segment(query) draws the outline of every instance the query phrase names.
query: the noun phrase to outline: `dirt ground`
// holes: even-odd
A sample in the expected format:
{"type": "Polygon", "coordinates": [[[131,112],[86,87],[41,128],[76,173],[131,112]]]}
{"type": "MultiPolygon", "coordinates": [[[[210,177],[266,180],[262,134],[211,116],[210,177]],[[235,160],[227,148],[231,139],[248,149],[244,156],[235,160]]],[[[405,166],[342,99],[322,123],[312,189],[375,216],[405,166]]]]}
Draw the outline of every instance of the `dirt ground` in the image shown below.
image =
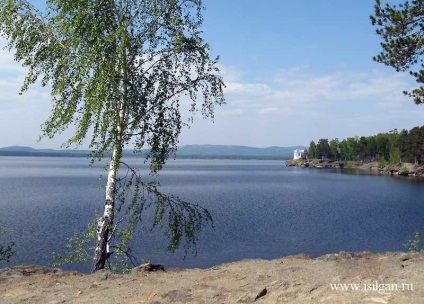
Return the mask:
{"type": "Polygon", "coordinates": [[[172,270],[151,272],[134,268],[133,273],[126,275],[115,274],[108,271],[102,271],[87,276],[77,272],[70,272],[39,266],[19,266],[0,270],[0,303],[103,303],[148,303],[152,304],[169,303],[320,303],[424,303],[424,253],[391,253],[375,254],[367,252],[359,253],[340,252],[313,259],[303,255],[285,257],[272,260],[245,260],[221,265],[208,269],[172,270]]]}

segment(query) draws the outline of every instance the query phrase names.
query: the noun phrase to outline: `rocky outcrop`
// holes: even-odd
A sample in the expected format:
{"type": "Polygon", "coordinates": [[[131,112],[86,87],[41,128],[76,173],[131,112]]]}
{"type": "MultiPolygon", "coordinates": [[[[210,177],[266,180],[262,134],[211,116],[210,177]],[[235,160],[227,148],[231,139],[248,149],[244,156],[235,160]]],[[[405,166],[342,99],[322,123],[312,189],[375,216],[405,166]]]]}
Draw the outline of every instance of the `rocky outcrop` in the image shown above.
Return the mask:
{"type": "Polygon", "coordinates": [[[393,175],[403,176],[418,177],[424,177],[424,166],[420,166],[415,164],[409,163],[404,163],[396,165],[392,165],[388,164],[383,166],[377,162],[367,162],[369,163],[346,161],[347,162],[339,161],[323,161],[315,159],[311,160],[286,160],[286,166],[298,167],[321,168],[346,168],[357,169],[363,171],[368,171],[371,173],[375,173],[393,175]]]}
{"type": "MultiPolygon", "coordinates": [[[[297,160],[287,160],[285,164],[286,164],[286,166],[296,167],[300,167],[321,168],[345,168],[351,166],[352,166],[353,162],[348,162],[352,164],[347,164],[347,162],[335,161],[323,161],[314,159],[312,160],[303,160],[299,159],[297,160]]],[[[357,166],[356,164],[355,167],[357,166]]]]}
{"type": "Polygon", "coordinates": [[[421,303],[424,296],[424,277],[422,273],[424,266],[424,253],[386,253],[376,254],[368,252],[343,252],[328,254],[318,258],[310,258],[305,255],[289,256],[272,260],[252,259],[219,265],[209,269],[195,269],[176,271],[136,271],[130,274],[122,275],[106,271],[100,274],[85,275],[39,266],[22,266],[0,270],[0,304],[33,303],[86,303],[95,304],[114,303],[147,304],[186,303],[343,303],[421,303]]]}
{"type": "Polygon", "coordinates": [[[76,271],[64,271],[59,268],[52,268],[43,266],[35,265],[26,265],[24,266],[17,266],[9,268],[0,269],[0,280],[4,279],[24,277],[38,275],[62,276],[71,275],[83,275],[76,271]]]}
{"type": "Polygon", "coordinates": [[[396,175],[401,176],[420,177],[424,177],[424,166],[417,165],[412,163],[405,163],[394,165],[389,165],[379,166],[377,162],[372,163],[366,164],[361,166],[360,169],[366,169],[370,166],[369,170],[378,172],[382,174],[396,175]]]}
{"type": "Polygon", "coordinates": [[[164,265],[158,264],[145,263],[132,269],[131,271],[132,273],[143,272],[148,272],[161,271],[165,271],[164,265]]]}

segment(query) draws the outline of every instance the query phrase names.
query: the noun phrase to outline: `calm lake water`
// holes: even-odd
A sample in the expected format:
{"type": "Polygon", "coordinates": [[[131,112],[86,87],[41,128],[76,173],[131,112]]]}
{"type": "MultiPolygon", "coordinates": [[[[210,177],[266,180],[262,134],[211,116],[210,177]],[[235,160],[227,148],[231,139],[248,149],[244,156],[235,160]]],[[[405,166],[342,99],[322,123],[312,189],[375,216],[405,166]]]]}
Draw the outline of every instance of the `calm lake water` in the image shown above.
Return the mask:
{"type": "MultiPolygon", "coordinates": [[[[193,160],[170,160],[159,176],[163,191],[174,194],[185,200],[198,203],[209,209],[213,216],[215,229],[206,228],[200,236],[197,256],[189,255],[184,261],[182,253],[172,254],[164,252],[167,244],[158,232],[146,228],[140,237],[141,257],[154,263],[164,264],[166,268],[176,267],[185,268],[206,268],[221,263],[247,258],[263,258],[270,259],[293,254],[305,253],[314,257],[343,250],[348,251],[405,251],[403,246],[414,231],[422,231],[424,227],[424,184],[422,180],[370,175],[344,174],[340,171],[304,168],[286,167],[283,161],[193,160]]],[[[8,265],[27,264],[48,264],[52,262],[51,253],[65,248],[67,237],[71,236],[73,231],[84,229],[93,216],[95,209],[103,207],[103,190],[97,188],[103,184],[99,178],[100,166],[89,168],[87,160],[82,158],[0,157],[0,227],[8,227],[10,231],[6,238],[16,238],[15,255],[8,265]]],[[[69,265],[62,268],[89,272],[89,265],[69,265]]]]}

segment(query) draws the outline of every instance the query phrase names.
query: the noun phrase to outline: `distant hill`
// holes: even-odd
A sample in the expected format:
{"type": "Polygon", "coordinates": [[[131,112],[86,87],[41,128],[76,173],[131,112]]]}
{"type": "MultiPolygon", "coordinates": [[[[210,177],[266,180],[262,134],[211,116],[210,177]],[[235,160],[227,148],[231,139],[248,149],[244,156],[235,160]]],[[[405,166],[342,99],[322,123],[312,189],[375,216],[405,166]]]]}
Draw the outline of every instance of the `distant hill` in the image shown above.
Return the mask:
{"type": "Polygon", "coordinates": [[[0,148],[0,151],[4,151],[25,152],[37,152],[37,150],[33,148],[29,147],[21,146],[9,146],[11,147],[6,147],[0,148]]]}
{"type": "Polygon", "coordinates": [[[86,157],[90,152],[86,150],[65,150],[43,149],[35,149],[30,147],[22,146],[12,146],[0,148],[0,156],[33,156],[56,157],[86,157]]]}
{"type": "MultiPolygon", "coordinates": [[[[240,159],[291,159],[293,156],[293,150],[304,148],[303,146],[281,147],[275,147],[259,148],[243,146],[217,145],[186,145],[178,147],[176,154],[176,158],[217,158],[240,159]]],[[[85,157],[89,154],[89,150],[64,150],[42,149],[35,149],[30,147],[14,146],[8,147],[0,148],[0,156],[33,156],[56,157],[85,157]]],[[[124,156],[129,157],[139,155],[133,154],[131,150],[124,150],[124,156]]]]}

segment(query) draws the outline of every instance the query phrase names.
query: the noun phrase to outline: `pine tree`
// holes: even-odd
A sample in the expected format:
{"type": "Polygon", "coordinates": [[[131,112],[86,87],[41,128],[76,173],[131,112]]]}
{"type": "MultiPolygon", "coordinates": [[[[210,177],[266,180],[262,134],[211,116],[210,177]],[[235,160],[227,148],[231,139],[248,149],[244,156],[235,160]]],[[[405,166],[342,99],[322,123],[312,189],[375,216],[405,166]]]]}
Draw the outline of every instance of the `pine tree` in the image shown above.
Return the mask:
{"type": "Polygon", "coordinates": [[[382,39],[381,46],[383,51],[372,59],[376,61],[392,67],[399,71],[408,71],[415,79],[419,85],[419,87],[410,91],[404,91],[405,94],[413,98],[416,104],[420,104],[424,102],[424,63],[422,55],[424,51],[424,25],[423,21],[424,15],[424,0],[417,0],[409,1],[399,4],[388,4],[382,5],[380,0],[376,0],[374,8],[374,14],[370,17],[373,25],[377,27],[376,32],[382,39]]]}

